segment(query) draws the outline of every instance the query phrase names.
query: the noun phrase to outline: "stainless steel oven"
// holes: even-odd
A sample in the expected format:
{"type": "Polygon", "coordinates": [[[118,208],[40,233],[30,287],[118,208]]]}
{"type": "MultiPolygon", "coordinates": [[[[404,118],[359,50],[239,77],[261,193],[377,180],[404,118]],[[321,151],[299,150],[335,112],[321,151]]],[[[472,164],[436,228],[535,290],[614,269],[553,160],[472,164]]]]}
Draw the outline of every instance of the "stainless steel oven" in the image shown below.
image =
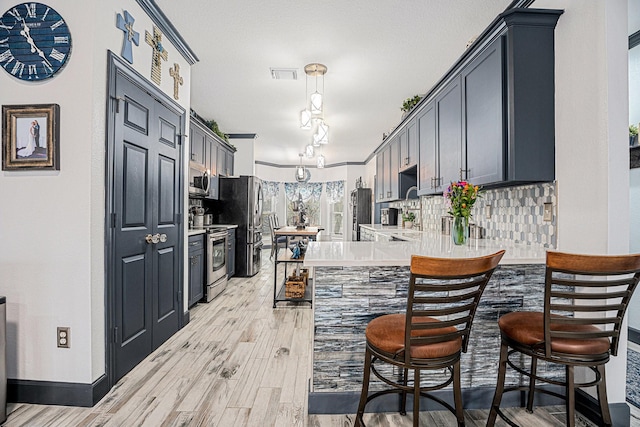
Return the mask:
{"type": "Polygon", "coordinates": [[[228,233],[226,228],[213,228],[208,230],[207,238],[208,238],[206,255],[207,259],[207,285],[205,289],[205,299],[208,302],[218,295],[226,288],[227,282],[227,237],[228,233]]]}

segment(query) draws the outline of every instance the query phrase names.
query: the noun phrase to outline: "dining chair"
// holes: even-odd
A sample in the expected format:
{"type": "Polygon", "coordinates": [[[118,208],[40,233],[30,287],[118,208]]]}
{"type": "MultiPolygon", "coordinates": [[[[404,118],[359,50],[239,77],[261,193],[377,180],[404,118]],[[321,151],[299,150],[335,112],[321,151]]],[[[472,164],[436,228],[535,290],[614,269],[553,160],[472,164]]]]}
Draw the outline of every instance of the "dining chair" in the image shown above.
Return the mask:
{"type": "Polygon", "coordinates": [[[605,376],[605,366],[611,355],[617,356],[622,322],[630,300],[640,278],[640,254],[615,256],[607,255],[584,255],[548,251],[546,261],[544,307],[542,312],[521,311],[509,313],[501,316],[498,323],[501,335],[501,346],[497,386],[486,426],[494,426],[497,416],[513,425],[500,407],[503,393],[513,391],[528,392],[526,407],[529,412],[533,411],[534,392],[546,393],[564,400],[566,409],[566,426],[575,427],[575,388],[596,386],[600,409],[601,425],[612,426],[612,421],[608,405],[605,376]],[[539,360],[565,366],[565,380],[538,375],[537,369],[539,360]],[[512,385],[505,387],[507,365],[529,379],[527,385],[512,385]],[[582,382],[576,382],[574,367],[586,367],[592,373],[582,382]],[[537,382],[563,386],[566,391],[564,395],[550,389],[538,387],[537,382]],[[531,361],[528,367],[522,364],[523,355],[531,361]]]}
{"type": "Polygon", "coordinates": [[[277,222],[277,218],[276,214],[270,214],[268,218],[269,220],[269,224],[271,236],[271,248],[270,259],[273,259],[274,255],[277,257],[278,250],[281,248],[286,248],[287,240],[287,236],[282,236],[276,237],[275,231],[278,227],[277,222]]]}
{"type": "Polygon", "coordinates": [[[364,426],[363,417],[366,405],[373,399],[391,393],[400,393],[400,413],[405,415],[407,394],[413,394],[413,427],[419,426],[420,397],[426,397],[439,403],[455,415],[459,426],[464,426],[461,384],[460,360],[462,352],[466,352],[473,319],[485,287],[503,255],[504,250],[491,255],[475,258],[436,258],[413,255],[411,259],[406,313],[383,315],[370,321],[365,331],[366,343],[364,372],[361,396],[355,422],[355,426],[364,426]],[[446,371],[446,378],[440,384],[425,383],[421,372],[425,371],[446,371]],[[454,406],[429,392],[445,387],[453,383],[454,406]],[[370,373],[372,373],[389,387],[369,394],[370,373]],[[400,375],[396,378],[385,369],[385,365],[397,368],[400,375]]]}

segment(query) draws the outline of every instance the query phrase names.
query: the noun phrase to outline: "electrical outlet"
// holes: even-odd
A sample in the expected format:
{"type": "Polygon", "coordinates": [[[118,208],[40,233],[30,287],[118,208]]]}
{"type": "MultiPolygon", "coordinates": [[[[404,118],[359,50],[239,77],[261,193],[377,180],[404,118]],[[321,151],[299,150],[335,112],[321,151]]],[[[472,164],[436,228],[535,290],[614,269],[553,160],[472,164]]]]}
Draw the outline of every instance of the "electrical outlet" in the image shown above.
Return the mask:
{"type": "Polygon", "coordinates": [[[486,204],[484,207],[485,218],[487,219],[491,219],[491,206],[490,204],[486,204]]]}
{"type": "Polygon", "coordinates": [[[553,204],[551,203],[544,203],[543,217],[543,221],[547,221],[548,222],[552,221],[553,215],[553,204]]]}
{"type": "Polygon", "coordinates": [[[57,330],[57,347],[60,348],[70,348],[70,327],[58,327],[57,330]]]}

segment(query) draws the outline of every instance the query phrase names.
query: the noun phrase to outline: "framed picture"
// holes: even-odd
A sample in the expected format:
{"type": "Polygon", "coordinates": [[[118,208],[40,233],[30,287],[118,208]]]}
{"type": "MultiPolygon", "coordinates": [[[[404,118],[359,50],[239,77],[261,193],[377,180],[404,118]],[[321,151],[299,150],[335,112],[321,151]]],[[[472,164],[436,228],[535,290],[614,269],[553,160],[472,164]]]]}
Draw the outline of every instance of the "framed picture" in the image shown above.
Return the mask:
{"type": "Polygon", "coordinates": [[[3,126],[2,143],[3,156],[2,161],[2,170],[59,170],[59,104],[41,104],[39,105],[2,105],[3,126]]]}

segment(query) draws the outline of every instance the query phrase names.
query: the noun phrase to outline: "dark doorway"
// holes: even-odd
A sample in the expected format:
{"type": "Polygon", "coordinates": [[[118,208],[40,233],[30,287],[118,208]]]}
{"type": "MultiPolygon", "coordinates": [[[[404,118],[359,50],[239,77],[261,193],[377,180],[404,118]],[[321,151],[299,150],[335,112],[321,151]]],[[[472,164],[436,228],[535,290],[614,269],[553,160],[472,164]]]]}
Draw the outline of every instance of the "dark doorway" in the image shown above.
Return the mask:
{"type": "Polygon", "coordinates": [[[111,386],[182,327],[182,258],[183,244],[181,219],[182,205],[182,171],[181,140],[186,114],[149,83],[110,53],[109,60],[109,94],[107,150],[107,247],[106,260],[107,281],[106,285],[107,299],[107,372],[111,386]]]}

